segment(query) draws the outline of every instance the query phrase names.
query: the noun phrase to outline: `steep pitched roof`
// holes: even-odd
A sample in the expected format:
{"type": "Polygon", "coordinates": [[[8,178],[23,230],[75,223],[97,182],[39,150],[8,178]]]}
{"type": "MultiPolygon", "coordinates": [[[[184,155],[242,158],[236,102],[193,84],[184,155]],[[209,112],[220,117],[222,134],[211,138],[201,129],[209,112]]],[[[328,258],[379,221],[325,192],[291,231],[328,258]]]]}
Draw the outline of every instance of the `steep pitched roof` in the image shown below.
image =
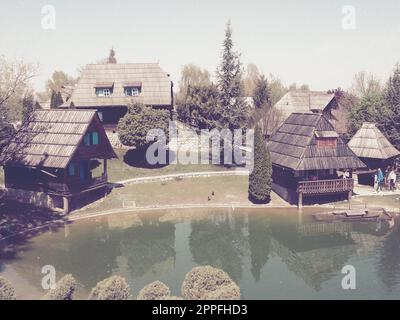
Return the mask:
{"type": "Polygon", "coordinates": [[[147,105],[172,106],[172,83],[168,74],[161,69],[158,63],[128,63],[126,64],[90,64],[86,66],[68,102],[63,105],[63,107],[69,106],[72,101],[76,107],[118,106],[125,106],[131,101],[140,102],[147,105]],[[109,85],[113,87],[113,93],[108,97],[97,97],[95,93],[95,88],[105,84],[109,85]],[[127,98],[124,94],[124,87],[132,85],[132,84],[141,85],[141,93],[137,96],[127,98]]]}
{"type": "Polygon", "coordinates": [[[324,115],[316,113],[292,113],[285,121],[277,131],[271,137],[269,143],[269,148],[273,164],[288,168],[295,170],[345,169],[366,168],[365,164],[358,158],[336,133],[333,126],[324,115]],[[317,147],[317,136],[337,138],[337,146],[328,148],[317,147]]]}
{"type": "Polygon", "coordinates": [[[302,113],[321,112],[334,100],[335,96],[334,94],[329,94],[325,92],[300,90],[298,91],[289,91],[275,104],[275,108],[280,111],[284,114],[286,119],[291,113],[302,113]]]}
{"type": "MultiPolygon", "coordinates": [[[[2,151],[0,157],[0,165],[12,165],[35,166],[58,168],[65,168],[72,158],[81,142],[84,135],[94,120],[100,122],[95,111],[65,110],[41,110],[33,113],[29,120],[23,124],[16,134],[2,151]]],[[[104,156],[108,158],[116,157],[109,141],[107,138],[103,139],[105,152],[104,156]]],[[[99,130],[102,130],[101,134],[106,137],[103,126],[99,125],[99,130]]]]}
{"type": "Polygon", "coordinates": [[[360,128],[348,143],[349,148],[359,157],[379,159],[388,159],[400,155],[400,153],[387,139],[382,133],[375,125],[374,123],[363,123],[362,127],[360,128]]]}

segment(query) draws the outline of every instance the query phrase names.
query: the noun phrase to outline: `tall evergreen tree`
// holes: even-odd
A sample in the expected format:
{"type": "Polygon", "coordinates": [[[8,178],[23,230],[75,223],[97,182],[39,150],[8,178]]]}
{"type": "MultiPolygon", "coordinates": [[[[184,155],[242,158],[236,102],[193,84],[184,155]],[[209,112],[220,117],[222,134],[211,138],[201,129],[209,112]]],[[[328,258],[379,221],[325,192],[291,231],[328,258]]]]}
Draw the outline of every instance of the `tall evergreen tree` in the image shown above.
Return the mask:
{"type": "Polygon", "coordinates": [[[107,63],[114,64],[118,63],[117,62],[115,55],[116,55],[114,48],[111,48],[108,59],[107,58],[107,63]]]}
{"type": "Polygon", "coordinates": [[[225,31],[225,38],[223,45],[222,59],[221,64],[217,70],[218,86],[220,93],[220,98],[221,104],[219,112],[219,123],[221,127],[231,129],[243,128],[246,124],[249,113],[249,107],[242,96],[241,78],[242,76],[242,68],[240,60],[240,55],[234,51],[232,37],[232,30],[229,21],[225,31]]]}
{"type": "Polygon", "coordinates": [[[23,122],[27,121],[34,110],[35,110],[36,106],[33,95],[32,94],[28,94],[26,95],[25,95],[22,101],[22,120],[23,122]]]}
{"type": "Polygon", "coordinates": [[[266,203],[270,201],[270,196],[272,185],[272,164],[269,151],[264,140],[261,128],[257,126],[255,130],[254,139],[254,148],[253,152],[254,158],[254,167],[252,171],[249,176],[249,198],[252,202],[257,203],[266,203]]]}
{"type": "Polygon", "coordinates": [[[396,64],[395,68],[387,83],[384,94],[385,101],[387,106],[389,110],[389,119],[383,124],[384,130],[387,136],[391,142],[395,145],[397,149],[400,149],[400,65],[396,64]]]}
{"type": "Polygon", "coordinates": [[[50,107],[51,109],[55,109],[64,103],[61,93],[62,92],[57,92],[53,90],[51,94],[50,105],[50,107]]]}
{"type": "Polygon", "coordinates": [[[267,78],[263,75],[262,75],[257,79],[255,89],[253,95],[254,104],[256,108],[261,108],[270,102],[270,95],[267,78]]]}

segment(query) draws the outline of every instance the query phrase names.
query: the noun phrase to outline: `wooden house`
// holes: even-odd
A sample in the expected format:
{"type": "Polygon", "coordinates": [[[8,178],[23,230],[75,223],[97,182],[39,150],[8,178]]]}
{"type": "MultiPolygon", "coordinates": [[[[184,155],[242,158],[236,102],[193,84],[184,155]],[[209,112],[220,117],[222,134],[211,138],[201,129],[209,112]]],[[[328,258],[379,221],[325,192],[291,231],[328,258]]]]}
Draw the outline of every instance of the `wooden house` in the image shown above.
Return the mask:
{"type": "Polygon", "coordinates": [[[362,126],[351,139],[348,143],[349,148],[368,166],[368,170],[359,172],[358,174],[359,182],[363,184],[374,184],[373,174],[379,167],[384,171],[388,166],[392,166],[396,157],[398,157],[400,153],[388,140],[376,126],[374,123],[369,123],[365,122],[362,126]]]}
{"type": "Polygon", "coordinates": [[[273,107],[282,114],[281,123],[285,120],[293,113],[320,113],[325,115],[328,120],[332,121],[336,120],[332,112],[338,105],[334,94],[319,91],[297,90],[291,90],[284,95],[273,107]]]}
{"type": "Polygon", "coordinates": [[[137,102],[156,108],[162,108],[171,110],[173,106],[173,84],[168,74],[162,70],[158,63],[127,63],[123,64],[115,63],[107,64],[91,64],[87,65],[67,102],[60,107],[63,108],[70,108],[71,106],[77,109],[96,110],[106,130],[111,131],[115,131],[119,119],[124,116],[130,103],[137,102]]]}
{"type": "Polygon", "coordinates": [[[43,110],[34,112],[29,119],[21,127],[5,147],[0,156],[0,163],[4,168],[6,194],[11,198],[19,201],[53,209],[58,209],[68,212],[72,201],[82,194],[103,188],[107,185],[107,159],[117,158],[106,135],[105,131],[95,111],[91,110],[86,111],[72,110],[43,110]]]}
{"type": "Polygon", "coordinates": [[[344,179],[340,177],[339,171],[353,170],[367,167],[342,140],[329,120],[321,113],[292,113],[271,137],[268,144],[273,165],[273,188],[278,194],[291,203],[298,202],[299,207],[302,207],[303,196],[316,197],[324,195],[346,194],[351,196],[353,190],[354,182],[352,178],[344,179]]]}

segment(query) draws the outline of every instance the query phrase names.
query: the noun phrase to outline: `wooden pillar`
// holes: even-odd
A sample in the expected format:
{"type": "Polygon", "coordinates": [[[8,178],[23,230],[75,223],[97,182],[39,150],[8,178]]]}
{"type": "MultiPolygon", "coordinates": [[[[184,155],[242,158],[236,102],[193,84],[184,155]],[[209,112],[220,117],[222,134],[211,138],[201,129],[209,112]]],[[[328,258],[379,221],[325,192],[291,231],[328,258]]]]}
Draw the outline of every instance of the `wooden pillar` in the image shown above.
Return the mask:
{"type": "Polygon", "coordinates": [[[349,209],[351,209],[351,201],[352,195],[352,191],[351,189],[348,193],[348,197],[349,209]]]}
{"type": "Polygon", "coordinates": [[[70,209],[69,206],[69,198],[65,196],[63,198],[63,212],[64,214],[68,214],[70,209]]]}
{"type": "Polygon", "coordinates": [[[298,194],[298,208],[302,208],[303,202],[303,194],[301,190],[298,194]]]}
{"type": "Polygon", "coordinates": [[[103,174],[106,178],[107,176],[107,160],[105,157],[103,160],[103,174]]]}

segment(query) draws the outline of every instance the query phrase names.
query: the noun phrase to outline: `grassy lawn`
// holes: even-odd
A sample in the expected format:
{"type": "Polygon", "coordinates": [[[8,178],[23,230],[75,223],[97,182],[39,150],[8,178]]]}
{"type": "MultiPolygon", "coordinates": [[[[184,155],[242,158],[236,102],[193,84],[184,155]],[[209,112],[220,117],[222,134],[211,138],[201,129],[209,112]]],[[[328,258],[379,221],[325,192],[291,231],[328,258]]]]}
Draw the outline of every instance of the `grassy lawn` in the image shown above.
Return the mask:
{"type": "MultiPolygon", "coordinates": [[[[125,154],[125,150],[117,150],[118,159],[114,159],[108,162],[108,177],[110,182],[115,182],[131,178],[135,178],[149,176],[165,175],[170,174],[193,172],[210,171],[221,171],[228,170],[226,167],[209,164],[199,165],[192,164],[188,165],[178,164],[172,164],[164,166],[151,167],[142,161],[136,159],[130,160],[124,159],[125,154]]],[[[102,165],[97,169],[102,171],[102,165]]]]}
{"type": "MultiPolygon", "coordinates": [[[[223,177],[215,177],[174,180],[163,182],[129,185],[120,188],[116,188],[105,198],[89,205],[83,212],[87,213],[122,208],[128,206],[132,206],[134,202],[137,207],[150,206],[155,206],[183,204],[204,204],[208,205],[213,204],[229,203],[234,204],[252,204],[248,199],[248,177],[244,176],[227,176],[223,177]],[[211,195],[214,190],[214,196],[211,195]]],[[[286,203],[274,194],[272,196],[272,204],[284,205],[286,203]]]]}

